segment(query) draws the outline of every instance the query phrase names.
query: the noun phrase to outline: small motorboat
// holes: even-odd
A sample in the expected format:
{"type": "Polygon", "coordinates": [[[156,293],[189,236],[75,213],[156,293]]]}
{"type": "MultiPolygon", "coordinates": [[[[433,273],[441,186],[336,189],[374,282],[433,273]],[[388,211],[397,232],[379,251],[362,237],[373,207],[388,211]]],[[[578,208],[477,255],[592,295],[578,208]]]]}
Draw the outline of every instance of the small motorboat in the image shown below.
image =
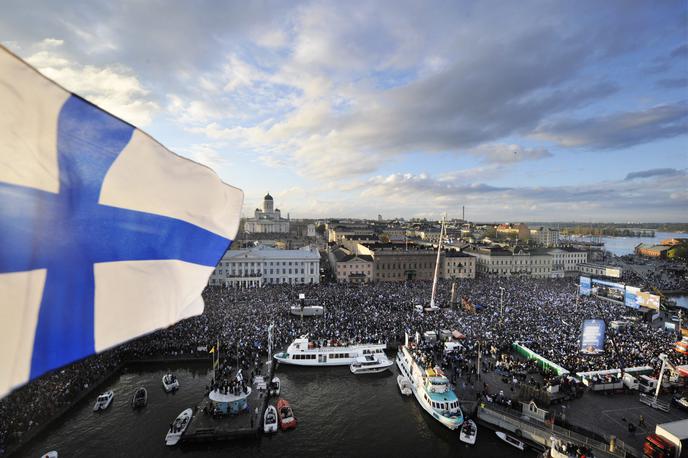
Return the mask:
{"type": "Polygon", "coordinates": [[[270,387],[269,394],[272,396],[278,396],[280,395],[281,387],[281,382],[279,378],[280,377],[274,377],[271,382],[270,387]]]}
{"type": "Polygon", "coordinates": [[[145,387],[139,387],[134,394],[132,398],[131,404],[133,409],[144,407],[147,405],[147,391],[145,387]]]}
{"type": "Polygon", "coordinates": [[[525,444],[521,441],[508,435],[503,432],[499,431],[495,433],[498,437],[508,444],[522,451],[525,449],[525,444]]]}
{"type": "Polygon", "coordinates": [[[58,452],[56,451],[50,451],[41,456],[41,458],[58,458],[58,452]]]}
{"type": "Polygon", "coordinates": [[[165,441],[166,445],[169,446],[176,445],[185,431],[188,426],[192,417],[193,412],[191,408],[187,408],[187,409],[180,413],[171,425],[171,426],[166,436],[165,441]]]}
{"type": "Polygon", "coordinates": [[[377,353],[375,354],[368,354],[357,358],[350,364],[350,371],[355,375],[377,373],[382,372],[388,369],[393,365],[393,361],[389,360],[384,353],[377,353]]]}
{"type": "Polygon", "coordinates": [[[270,433],[277,432],[278,428],[278,421],[277,410],[273,405],[269,405],[266,410],[264,414],[264,419],[263,428],[265,433],[270,433]]]}
{"type": "Polygon", "coordinates": [[[168,373],[162,377],[162,383],[165,390],[168,393],[178,389],[179,387],[179,382],[175,375],[168,373]]]}
{"type": "Polygon", "coordinates": [[[397,382],[401,393],[402,394],[406,396],[410,396],[412,393],[412,387],[411,383],[408,379],[408,378],[400,374],[397,378],[397,382]]]}
{"type": "Polygon", "coordinates": [[[94,406],[93,411],[98,411],[107,409],[110,405],[112,401],[114,395],[113,391],[110,390],[98,396],[94,406]]]}
{"type": "Polygon", "coordinates": [[[476,441],[477,435],[477,427],[474,421],[468,419],[463,422],[460,432],[460,440],[465,443],[472,445],[474,445],[476,441]]]}
{"type": "Polygon", "coordinates": [[[289,404],[287,400],[283,399],[279,399],[277,403],[278,419],[280,428],[283,430],[295,429],[297,425],[297,421],[289,404]]]}

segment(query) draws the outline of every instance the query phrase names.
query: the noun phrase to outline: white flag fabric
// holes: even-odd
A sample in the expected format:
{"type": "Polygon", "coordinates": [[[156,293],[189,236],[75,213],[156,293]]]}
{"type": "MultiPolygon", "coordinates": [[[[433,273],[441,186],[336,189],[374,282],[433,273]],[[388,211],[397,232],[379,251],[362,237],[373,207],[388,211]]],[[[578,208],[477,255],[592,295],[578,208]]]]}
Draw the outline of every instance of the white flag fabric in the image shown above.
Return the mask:
{"type": "Polygon", "coordinates": [[[244,192],[222,182],[211,169],[175,155],[146,134],[50,81],[4,48],[0,46],[0,398],[11,389],[56,368],[204,311],[201,294],[213,269],[237,233],[244,192]]]}

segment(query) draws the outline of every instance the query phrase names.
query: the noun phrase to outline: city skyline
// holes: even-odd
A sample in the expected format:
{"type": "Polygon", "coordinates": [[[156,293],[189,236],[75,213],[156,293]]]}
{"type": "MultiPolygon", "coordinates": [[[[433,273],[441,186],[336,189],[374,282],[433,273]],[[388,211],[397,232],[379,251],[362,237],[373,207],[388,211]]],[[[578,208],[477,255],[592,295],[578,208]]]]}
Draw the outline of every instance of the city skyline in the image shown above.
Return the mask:
{"type": "Polygon", "coordinates": [[[283,214],[296,218],[400,216],[438,219],[445,211],[456,218],[464,204],[469,221],[688,222],[688,141],[688,49],[685,4],[640,2],[524,3],[489,2],[368,4],[315,2],[218,5],[212,3],[176,4],[160,16],[158,4],[94,2],[80,8],[78,2],[8,2],[0,19],[0,42],[50,78],[151,134],[171,150],[212,167],[223,180],[245,190],[244,216],[249,216],[269,190],[283,214]]]}

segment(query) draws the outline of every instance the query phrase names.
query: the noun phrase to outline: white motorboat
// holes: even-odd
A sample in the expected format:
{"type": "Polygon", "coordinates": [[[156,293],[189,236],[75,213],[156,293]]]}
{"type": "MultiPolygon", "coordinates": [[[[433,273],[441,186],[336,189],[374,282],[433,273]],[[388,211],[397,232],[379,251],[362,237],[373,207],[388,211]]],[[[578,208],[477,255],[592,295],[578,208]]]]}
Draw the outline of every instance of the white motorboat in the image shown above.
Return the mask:
{"type": "Polygon", "coordinates": [[[460,440],[465,443],[472,445],[474,445],[476,441],[477,435],[477,427],[474,421],[467,419],[463,424],[460,431],[460,440]]]}
{"type": "Polygon", "coordinates": [[[412,390],[411,383],[408,379],[408,378],[400,374],[397,378],[397,382],[401,393],[402,394],[406,396],[410,396],[413,392],[412,390]]]}
{"type": "Polygon", "coordinates": [[[43,455],[42,454],[41,458],[58,458],[58,452],[56,451],[51,451],[47,452],[43,455]]]}
{"type": "Polygon", "coordinates": [[[297,316],[302,316],[306,317],[315,316],[324,316],[324,307],[320,306],[304,306],[303,308],[299,306],[291,306],[290,311],[292,315],[297,316]]]}
{"type": "Polygon", "coordinates": [[[388,369],[393,365],[393,361],[389,360],[383,352],[378,354],[370,354],[359,357],[350,365],[350,371],[354,374],[364,374],[379,373],[388,369]]]}
{"type": "Polygon", "coordinates": [[[98,396],[94,406],[93,411],[98,411],[107,409],[110,405],[112,401],[114,395],[113,391],[110,390],[98,396]]]}
{"type": "Polygon", "coordinates": [[[188,426],[192,417],[193,412],[191,408],[187,408],[187,409],[180,413],[174,421],[171,426],[166,436],[165,441],[166,445],[171,446],[177,444],[188,426]]]}
{"type": "Polygon", "coordinates": [[[279,378],[280,377],[274,377],[271,382],[270,387],[269,394],[272,396],[278,396],[280,395],[281,387],[281,382],[279,378]]]}
{"type": "Polygon", "coordinates": [[[278,423],[277,410],[273,405],[269,405],[266,410],[264,414],[264,419],[263,428],[265,433],[270,433],[277,432],[278,428],[278,423]]]}
{"type": "Polygon", "coordinates": [[[175,375],[169,373],[162,376],[162,383],[165,390],[168,393],[178,389],[179,387],[179,382],[175,375]]]}
{"type": "Polygon", "coordinates": [[[335,340],[323,341],[310,341],[306,335],[299,338],[295,339],[285,352],[275,354],[274,357],[278,362],[286,364],[305,366],[335,366],[350,365],[359,357],[367,355],[382,354],[387,344],[351,344],[335,340]]]}
{"type": "Polygon", "coordinates": [[[503,432],[499,431],[495,433],[498,437],[508,444],[522,451],[525,449],[525,444],[521,441],[508,435],[503,432]]]}

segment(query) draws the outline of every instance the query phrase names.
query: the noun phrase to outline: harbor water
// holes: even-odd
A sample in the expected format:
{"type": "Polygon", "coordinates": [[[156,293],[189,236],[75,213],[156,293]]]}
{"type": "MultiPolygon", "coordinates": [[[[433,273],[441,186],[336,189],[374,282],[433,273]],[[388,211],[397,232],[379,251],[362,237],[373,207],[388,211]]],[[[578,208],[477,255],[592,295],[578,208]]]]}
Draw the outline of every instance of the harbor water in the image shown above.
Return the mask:
{"type": "MultiPolygon", "coordinates": [[[[610,252],[617,256],[633,254],[635,248],[639,243],[658,244],[663,240],[674,238],[688,238],[688,234],[679,232],[655,232],[655,237],[597,237],[593,240],[602,242],[605,246],[605,250],[610,252]]],[[[592,241],[593,237],[581,237],[581,240],[592,241]]]]}
{"type": "Polygon", "coordinates": [[[397,369],[380,374],[357,376],[351,374],[348,367],[312,368],[281,366],[276,371],[282,382],[282,397],[290,401],[298,421],[296,430],[263,437],[232,442],[181,445],[176,447],[165,447],[164,438],[170,423],[183,410],[199,403],[209,379],[210,368],[201,363],[157,364],[147,366],[134,366],[124,371],[99,388],[98,393],[112,388],[115,394],[112,405],[105,412],[95,413],[92,409],[97,393],[85,400],[48,428],[19,452],[19,456],[37,457],[50,450],[57,450],[61,457],[168,457],[178,456],[221,457],[231,456],[264,457],[328,457],[332,456],[379,457],[509,457],[536,456],[534,451],[521,452],[498,439],[492,430],[479,426],[476,446],[469,446],[460,442],[458,431],[450,431],[423,411],[412,396],[406,398],[400,394],[396,381],[397,369]],[[146,386],[149,394],[148,406],[135,412],[130,406],[131,397],[138,386],[146,386]],[[161,377],[170,370],[178,376],[182,388],[174,394],[166,394],[161,387],[161,377]]]}

